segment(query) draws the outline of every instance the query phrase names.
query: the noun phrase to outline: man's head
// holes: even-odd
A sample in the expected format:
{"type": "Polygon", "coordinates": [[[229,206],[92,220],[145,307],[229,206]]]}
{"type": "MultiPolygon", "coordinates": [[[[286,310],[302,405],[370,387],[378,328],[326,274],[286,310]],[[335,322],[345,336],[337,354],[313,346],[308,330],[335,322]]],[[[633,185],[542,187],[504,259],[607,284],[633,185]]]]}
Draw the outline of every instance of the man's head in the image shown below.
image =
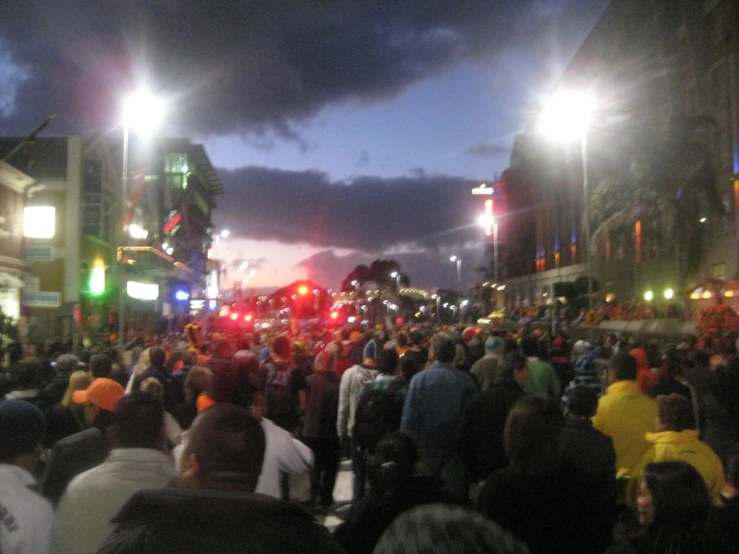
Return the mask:
{"type": "Polygon", "coordinates": [[[79,362],[80,361],[78,357],[72,354],[63,354],[57,358],[57,370],[60,374],[69,375],[76,370],[79,362]]]}
{"type": "Polygon", "coordinates": [[[46,426],[43,414],[36,406],[23,400],[6,400],[0,402],[0,463],[16,465],[31,472],[37,465],[43,451],[41,443],[46,432],[46,426]]]}
{"type": "Polygon", "coordinates": [[[696,429],[696,423],[694,411],[691,402],[684,397],[677,394],[672,394],[658,397],[657,402],[658,413],[656,429],[658,432],[663,431],[674,431],[679,432],[685,430],[692,430],[696,429]]]}
{"type": "Polygon", "coordinates": [[[89,370],[93,379],[109,377],[112,369],[112,359],[106,354],[96,354],[91,357],[89,364],[89,370]]]}
{"type": "Polygon", "coordinates": [[[144,392],[133,392],[132,394],[124,396],[117,402],[113,419],[113,427],[111,431],[111,443],[117,448],[137,448],[162,449],[164,433],[163,426],[163,408],[161,400],[152,394],[144,392]]]}
{"type": "Polygon", "coordinates": [[[150,350],[149,354],[151,365],[157,367],[163,367],[166,361],[166,353],[162,348],[158,346],[153,346],[150,350]]]}
{"type": "Polygon", "coordinates": [[[318,373],[325,373],[330,371],[332,366],[333,358],[333,353],[327,350],[324,350],[318,354],[315,359],[315,371],[318,373]]]}
{"type": "Polygon", "coordinates": [[[86,425],[90,427],[99,423],[104,420],[110,421],[117,402],[123,396],[125,392],[122,386],[114,380],[107,378],[100,378],[94,380],[87,389],[75,391],[73,395],[73,402],[84,405],[84,417],[86,425]]]}
{"type": "Polygon", "coordinates": [[[436,333],[431,340],[431,350],[430,354],[436,361],[449,364],[453,362],[456,352],[456,347],[455,342],[451,335],[444,333],[436,333]]]}
{"type": "Polygon", "coordinates": [[[522,352],[524,356],[531,357],[536,357],[538,349],[537,345],[538,341],[534,336],[528,335],[522,338],[520,346],[522,352]]]}
{"type": "Polygon", "coordinates": [[[567,400],[567,412],[575,417],[588,418],[594,416],[597,410],[598,398],[596,392],[588,387],[582,386],[578,386],[569,392],[567,400]]]}
{"type": "Polygon", "coordinates": [[[289,358],[291,349],[289,339],[283,335],[278,336],[272,341],[271,348],[273,354],[280,358],[289,358]]]}
{"type": "Polygon", "coordinates": [[[522,387],[524,386],[528,378],[529,373],[528,366],[528,359],[524,356],[516,352],[510,352],[504,355],[502,373],[503,378],[513,379],[522,387]]]}
{"type": "Polygon", "coordinates": [[[637,362],[631,355],[625,352],[620,352],[611,357],[610,363],[610,369],[614,381],[636,380],[637,374],[637,362]]]}
{"type": "Polygon", "coordinates": [[[186,448],[180,481],[183,486],[196,489],[230,491],[253,492],[256,487],[263,463],[266,443],[265,436],[260,423],[243,408],[226,403],[213,406],[196,418],[190,430],[190,437],[186,448]]]}

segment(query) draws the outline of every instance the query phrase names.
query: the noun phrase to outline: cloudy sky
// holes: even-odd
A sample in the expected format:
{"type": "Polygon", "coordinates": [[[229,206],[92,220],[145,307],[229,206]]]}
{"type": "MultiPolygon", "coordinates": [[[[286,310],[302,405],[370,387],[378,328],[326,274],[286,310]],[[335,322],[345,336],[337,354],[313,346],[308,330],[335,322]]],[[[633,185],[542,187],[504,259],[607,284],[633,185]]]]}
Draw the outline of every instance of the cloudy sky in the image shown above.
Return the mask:
{"type": "Polygon", "coordinates": [[[0,134],[26,134],[53,112],[60,114],[47,135],[116,129],[122,94],[144,82],[170,99],[165,132],[203,143],[226,188],[214,222],[232,233],[216,247],[230,267],[229,278],[257,287],[279,286],[305,276],[333,288],[354,266],[380,257],[397,259],[415,286],[455,286],[456,274],[449,255],[462,255],[465,286],[477,279],[473,269],[485,260],[481,232],[473,223],[481,209],[468,190],[506,169],[514,135],[526,126],[607,4],[607,0],[340,0],[248,1],[134,0],[127,2],[68,0],[61,2],[0,2],[0,134]]]}

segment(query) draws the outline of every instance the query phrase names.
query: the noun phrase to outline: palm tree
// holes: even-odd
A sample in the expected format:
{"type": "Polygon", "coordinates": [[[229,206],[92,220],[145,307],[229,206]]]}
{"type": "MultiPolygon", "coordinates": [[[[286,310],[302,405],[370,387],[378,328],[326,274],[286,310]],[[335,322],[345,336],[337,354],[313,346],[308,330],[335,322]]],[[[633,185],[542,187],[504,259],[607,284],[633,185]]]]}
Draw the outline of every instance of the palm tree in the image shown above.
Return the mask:
{"type": "Polygon", "coordinates": [[[681,288],[698,269],[705,251],[705,241],[708,230],[726,214],[718,191],[710,149],[697,139],[698,131],[717,125],[711,117],[676,117],[671,123],[665,140],[640,155],[625,174],[619,178],[602,180],[591,196],[591,212],[594,218],[591,248],[621,233],[631,234],[637,220],[659,222],[649,230],[666,260],[674,260],[681,288]]]}

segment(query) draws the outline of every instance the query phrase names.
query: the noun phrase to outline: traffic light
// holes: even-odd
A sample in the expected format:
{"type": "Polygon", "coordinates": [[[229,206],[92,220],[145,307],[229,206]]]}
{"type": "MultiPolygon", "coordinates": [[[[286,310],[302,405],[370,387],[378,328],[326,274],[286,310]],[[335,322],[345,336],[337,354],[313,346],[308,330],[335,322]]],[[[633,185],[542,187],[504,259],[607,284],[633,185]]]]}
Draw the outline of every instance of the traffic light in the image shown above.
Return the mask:
{"type": "Polygon", "coordinates": [[[308,292],[309,288],[305,285],[300,285],[298,288],[298,294],[302,296],[305,296],[308,292]]]}
{"type": "Polygon", "coordinates": [[[336,319],[338,318],[339,314],[338,312],[334,311],[332,311],[330,315],[331,318],[335,320],[336,319]]]}

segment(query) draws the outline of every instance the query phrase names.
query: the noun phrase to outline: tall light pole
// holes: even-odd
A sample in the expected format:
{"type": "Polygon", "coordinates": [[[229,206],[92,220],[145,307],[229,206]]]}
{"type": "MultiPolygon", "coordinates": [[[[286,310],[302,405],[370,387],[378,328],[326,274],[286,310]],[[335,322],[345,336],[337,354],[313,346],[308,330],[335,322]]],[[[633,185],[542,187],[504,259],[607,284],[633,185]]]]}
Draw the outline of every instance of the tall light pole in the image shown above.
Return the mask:
{"type": "Polygon", "coordinates": [[[593,305],[591,245],[589,186],[587,155],[587,133],[595,107],[595,101],[589,94],[564,91],[559,91],[552,99],[542,112],[539,122],[539,129],[558,140],[563,141],[579,138],[581,150],[582,162],[584,205],[585,260],[588,297],[588,309],[592,311],[593,305]]]}
{"type": "Polygon", "coordinates": [[[395,279],[396,285],[396,290],[399,294],[400,286],[400,282],[401,276],[400,272],[395,271],[393,272],[392,272],[390,276],[395,279]]]}
{"type": "MultiPolygon", "coordinates": [[[[122,118],[123,136],[121,186],[121,216],[118,228],[118,247],[125,247],[125,223],[124,219],[128,195],[127,184],[129,171],[128,167],[129,159],[129,137],[131,129],[144,136],[150,136],[160,124],[163,119],[166,107],[163,100],[155,96],[144,87],[124,98],[122,118]]],[[[118,287],[119,291],[118,306],[118,328],[119,344],[125,345],[125,327],[124,314],[125,308],[124,277],[123,273],[124,267],[123,255],[118,264],[118,287]]],[[[118,251],[116,247],[114,254],[117,258],[118,251]]]]}
{"type": "MultiPolygon", "coordinates": [[[[454,255],[450,257],[450,262],[456,262],[457,278],[457,290],[459,301],[461,304],[462,292],[462,262],[461,257],[454,255]]],[[[461,320],[461,309],[460,311],[460,322],[461,320]]]]}

